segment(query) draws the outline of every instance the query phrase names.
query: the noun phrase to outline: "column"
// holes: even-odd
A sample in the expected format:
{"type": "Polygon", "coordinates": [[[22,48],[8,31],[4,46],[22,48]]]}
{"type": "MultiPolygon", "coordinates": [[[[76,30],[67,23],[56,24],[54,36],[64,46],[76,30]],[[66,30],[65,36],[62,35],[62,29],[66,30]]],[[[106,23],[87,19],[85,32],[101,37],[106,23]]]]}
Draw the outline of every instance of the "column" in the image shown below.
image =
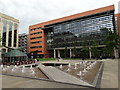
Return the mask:
{"type": "Polygon", "coordinates": [[[54,48],[54,58],[56,58],[56,50],[54,48]]]}
{"type": "MultiPolygon", "coordinates": [[[[8,44],[9,40],[8,42],[9,36],[9,25],[7,20],[6,31],[6,42],[5,46],[8,46],[8,44]]],[[[8,52],[7,48],[6,51],[7,52],[8,52]]]]}
{"type": "Polygon", "coordinates": [[[91,60],[91,55],[92,57],[91,52],[91,47],[89,47],[89,55],[91,60]]]}
{"type": "Polygon", "coordinates": [[[70,48],[70,59],[72,57],[72,53],[70,48]]]}
{"type": "Polygon", "coordinates": [[[118,49],[114,48],[114,55],[116,59],[120,57],[119,56],[118,49]]]}
{"type": "Polygon", "coordinates": [[[60,51],[58,49],[58,57],[60,57],[60,51]]]}
{"type": "Polygon", "coordinates": [[[14,45],[14,24],[13,22],[12,29],[12,48],[14,45]]]}
{"type": "MultiPolygon", "coordinates": [[[[0,30],[1,28],[0,33],[0,39],[1,37],[0,46],[0,62],[2,62],[2,37],[3,33],[2,30],[3,32],[2,28],[2,24],[1,22],[0,24],[0,30]]],[[[2,18],[1,17],[1,21],[2,23],[2,18]]]]}
{"type": "Polygon", "coordinates": [[[17,30],[17,37],[16,44],[16,48],[18,48],[18,37],[19,39],[18,32],[19,26],[17,22],[17,27],[18,25],[17,30]]]}

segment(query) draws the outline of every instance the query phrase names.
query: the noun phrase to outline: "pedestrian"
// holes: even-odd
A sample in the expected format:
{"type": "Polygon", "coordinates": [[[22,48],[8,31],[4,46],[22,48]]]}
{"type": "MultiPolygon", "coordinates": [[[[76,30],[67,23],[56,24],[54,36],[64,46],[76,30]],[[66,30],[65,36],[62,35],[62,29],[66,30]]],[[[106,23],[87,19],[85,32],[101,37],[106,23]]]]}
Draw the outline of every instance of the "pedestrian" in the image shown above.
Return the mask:
{"type": "Polygon", "coordinates": [[[60,59],[58,56],[57,60],[59,63],[59,59],[60,59]]]}

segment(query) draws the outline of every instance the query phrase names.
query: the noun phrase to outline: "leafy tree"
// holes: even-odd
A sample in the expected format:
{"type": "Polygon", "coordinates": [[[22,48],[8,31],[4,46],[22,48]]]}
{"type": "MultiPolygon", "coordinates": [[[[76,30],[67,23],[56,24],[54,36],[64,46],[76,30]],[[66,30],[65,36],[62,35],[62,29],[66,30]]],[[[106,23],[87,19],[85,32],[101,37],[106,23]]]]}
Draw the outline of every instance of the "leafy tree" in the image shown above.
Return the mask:
{"type": "Polygon", "coordinates": [[[95,37],[92,44],[92,51],[94,54],[95,58],[98,58],[100,54],[100,52],[97,47],[98,47],[97,39],[95,37]]]}
{"type": "MultiPolygon", "coordinates": [[[[76,45],[76,40],[73,41],[74,46],[73,51],[74,56],[78,55],[77,54],[76,45]]],[[[75,38],[77,38],[76,36],[75,38]]]]}
{"type": "Polygon", "coordinates": [[[111,29],[107,28],[103,29],[106,31],[105,39],[103,43],[104,43],[105,47],[103,50],[105,53],[111,56],[113,55],[114,49],[118,49],[120,45],[119,37],[120,38],[116,33],[117,32],[115,32],[111,29]]]}
{"type": "Polygon", "coordinates": [[[81,51],[83,55],[82,54],[83,58],[84,59],[85,59],[89,51],[89,48],[87,38],[84,38],[84,40],[82,44],[83,44],[83,46],[81,50],[81,51]]]}
{"type": "Polygon", "coordinates": [[[67,44],[65,38],[64,39],[65,44],[65,48],[64,53],[66,59],[67,57],[68,52],[67,49],[67,44]]]}

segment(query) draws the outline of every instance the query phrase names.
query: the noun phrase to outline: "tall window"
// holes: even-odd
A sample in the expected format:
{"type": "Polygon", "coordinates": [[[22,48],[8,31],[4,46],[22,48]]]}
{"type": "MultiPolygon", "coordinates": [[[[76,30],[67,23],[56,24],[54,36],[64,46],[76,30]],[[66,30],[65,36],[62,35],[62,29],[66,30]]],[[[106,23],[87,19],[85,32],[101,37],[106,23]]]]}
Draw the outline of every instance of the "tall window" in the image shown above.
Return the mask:
{"type": "Polygon", "coordinates": [[[2,45],[5,45],[6,41],[6,33],[7,25],[7,21],[5,20],[3,20],[3,36],[2,41],[2,45]]]}
{"type": "Polygon", "coordinates": [[[12,24],[14,23],[10,22],[9,23],[9,31],[12,31],[12,24]]]}
{"type": "Polygon", "coordinates": [[[17,30],[18,25],[16,24],[14,24],[14,30],[17,30]]]}
{"type": "Polygon", "coordinates": [[[5,20],[3,20],[3,33],[6,32],[7,26],[7,21],[5,20]]]}
{"type": "Polygon", "coordinates": [[[19,25],[15,24],[14,25],[14,47],[18,46],[17,45],[17,26],[19,25]]]}

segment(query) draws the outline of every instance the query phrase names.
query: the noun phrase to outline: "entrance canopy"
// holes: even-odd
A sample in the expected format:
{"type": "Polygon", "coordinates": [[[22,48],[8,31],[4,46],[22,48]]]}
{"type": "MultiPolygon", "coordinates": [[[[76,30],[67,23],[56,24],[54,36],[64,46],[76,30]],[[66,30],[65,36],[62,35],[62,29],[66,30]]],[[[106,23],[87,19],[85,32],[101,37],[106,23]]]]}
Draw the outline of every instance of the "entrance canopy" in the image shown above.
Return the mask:
{"type": "Polygon", "coordinates": [[[28,56],[26,54],[18,50],[12,50],[4,55],[6,56],[4,57],[14,57],[21,56],[19,57],[24,56],[28,56]]]}
{"type": "Polygon", "coordinates": [[[14,49],[15,50],[12,50],[4,55],[4,61],[9,62],[19,61],[23,61],[27,59],[27,55],[24,53],[18,50],[14,49]]]}

